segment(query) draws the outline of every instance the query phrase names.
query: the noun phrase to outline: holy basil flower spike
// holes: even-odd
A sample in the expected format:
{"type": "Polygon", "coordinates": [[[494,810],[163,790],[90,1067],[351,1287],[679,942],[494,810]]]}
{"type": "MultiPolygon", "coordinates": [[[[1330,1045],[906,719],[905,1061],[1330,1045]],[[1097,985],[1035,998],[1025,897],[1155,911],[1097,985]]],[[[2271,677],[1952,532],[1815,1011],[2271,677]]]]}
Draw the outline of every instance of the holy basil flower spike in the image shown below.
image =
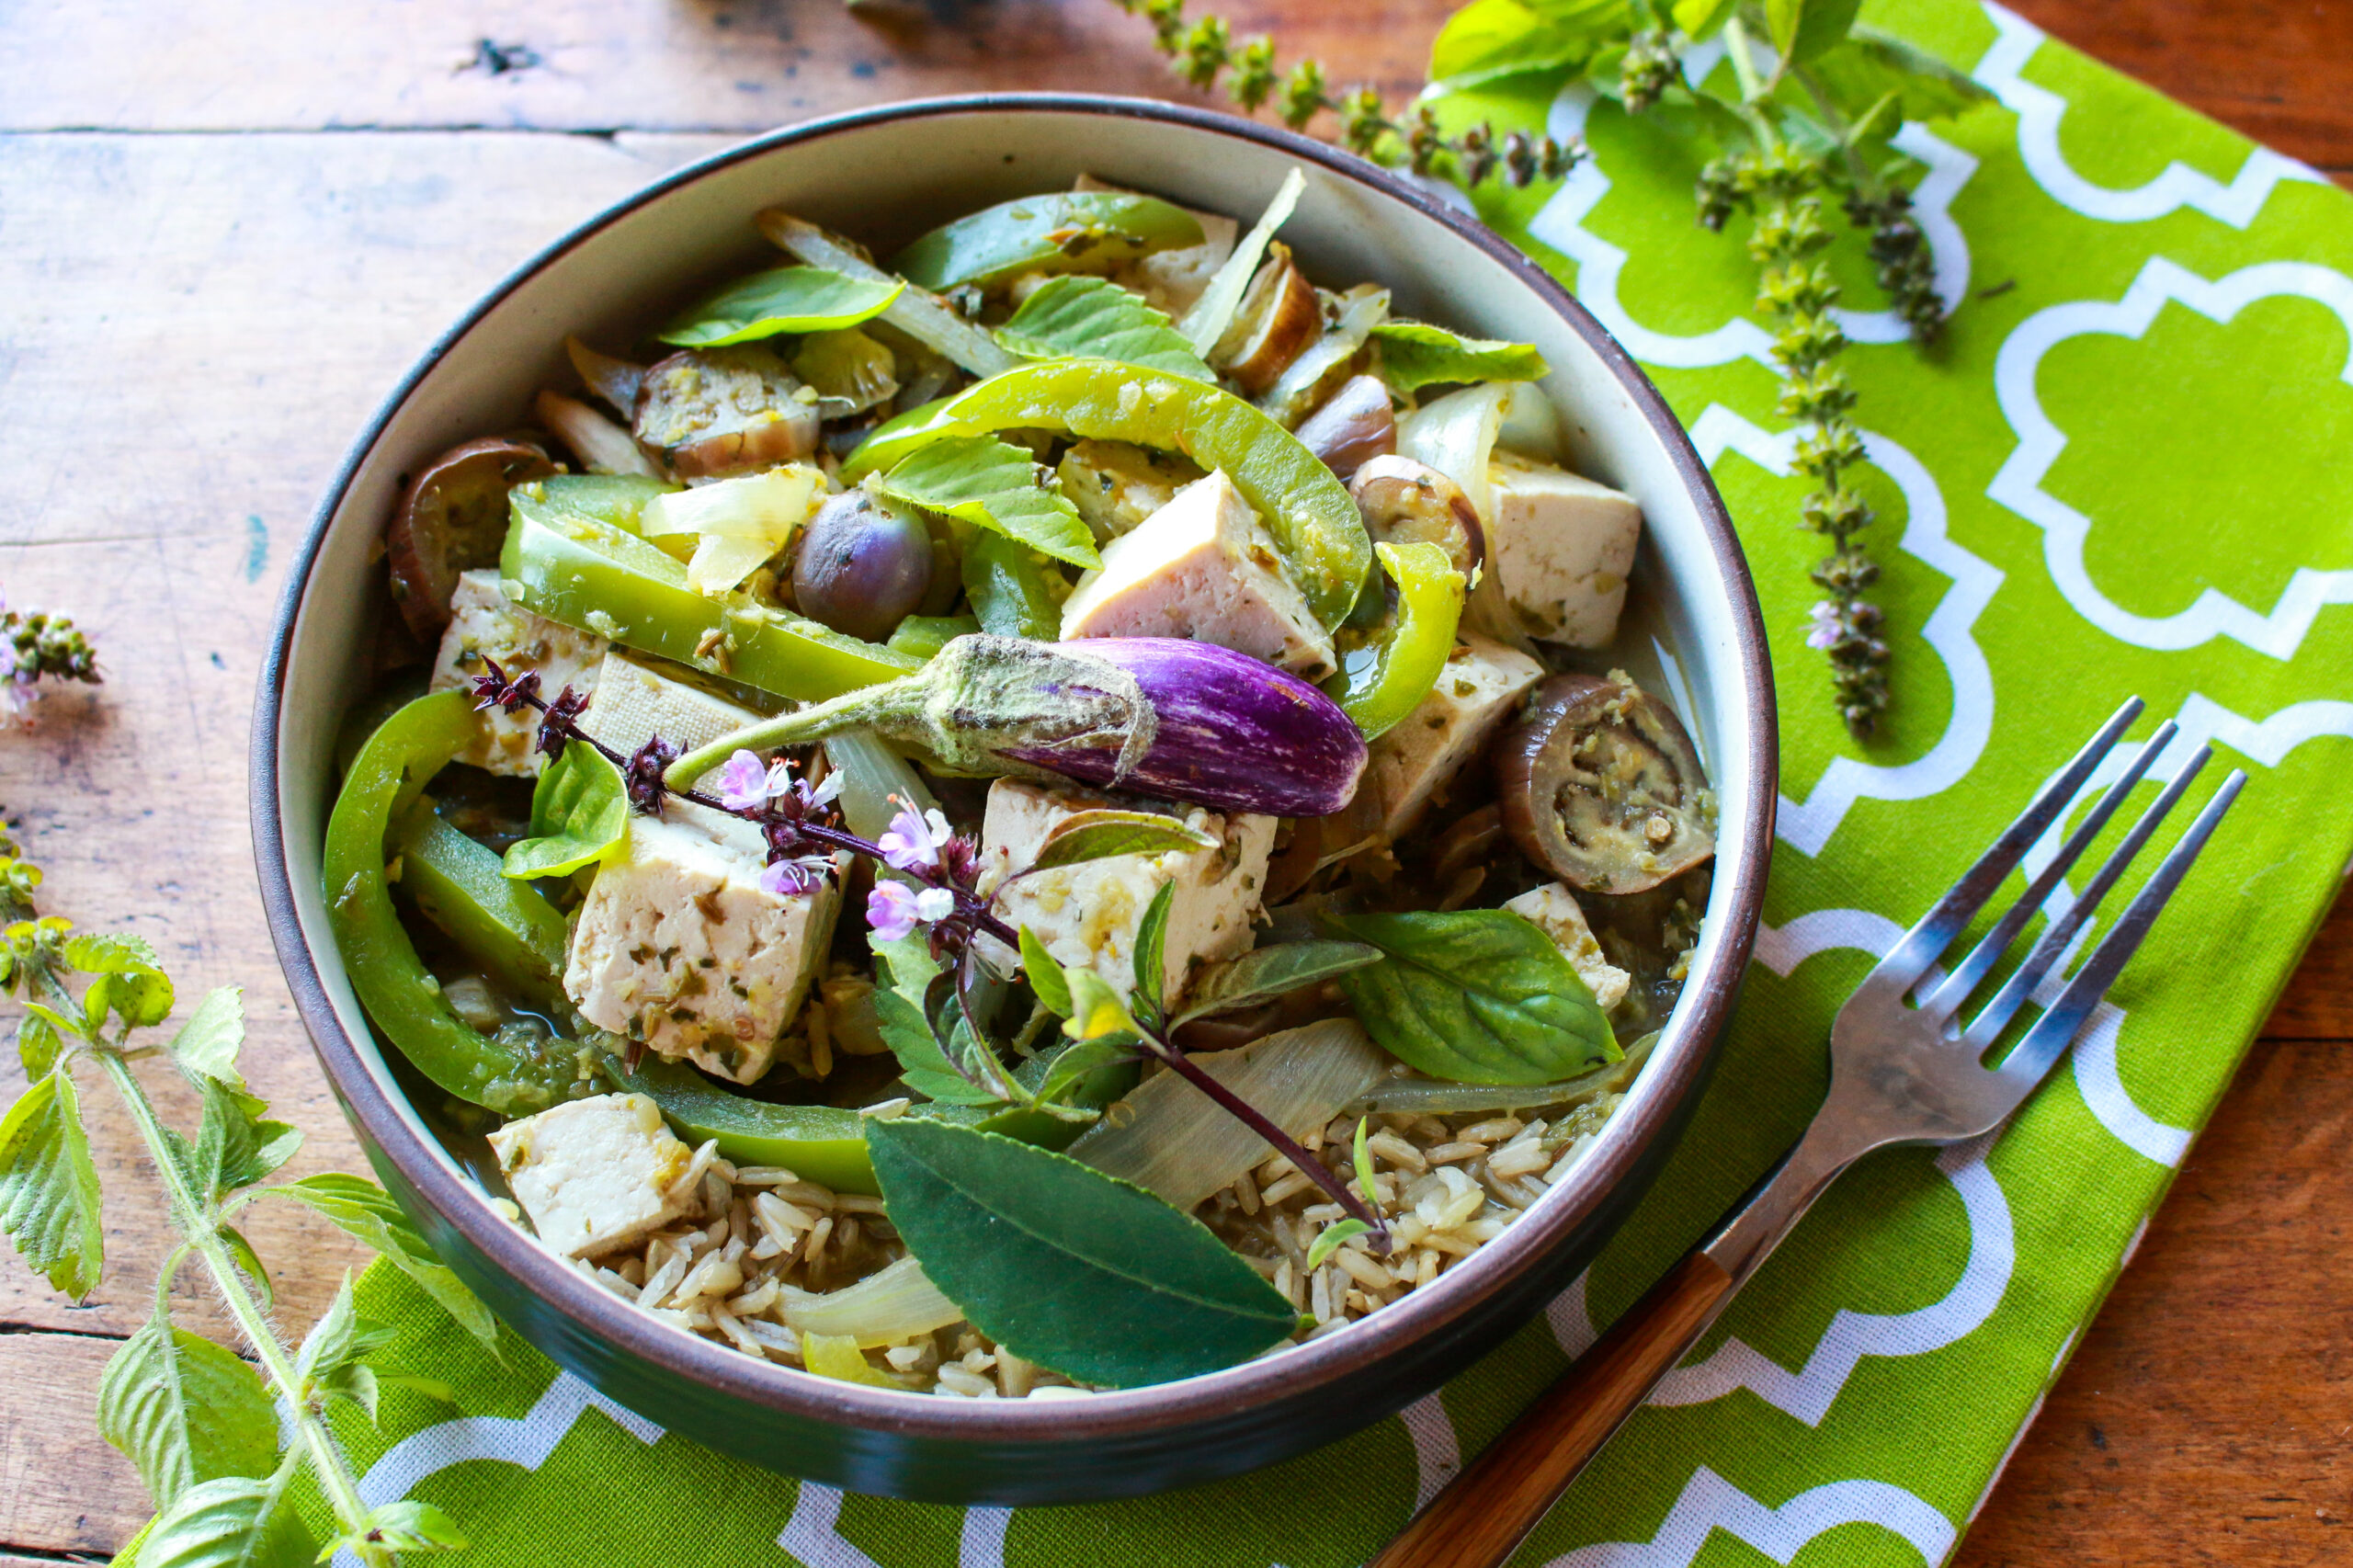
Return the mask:
{"type": "Polygon", "coordinates": [[[1149,251],[1200,245],[1204,239],[1199,221],[1185,210],[1155,198],[1122,191],[1065,191],[1017,199],[961,217],[920,237],[893,257],[891,268],[921,288],[938,291],[972,284],[986,288],[1029,272],[1103,272],[1149,251]]]}
{"type": "Polygon", "coordinates": [[[904,675],[921,662],[911,655],[842,634],[813,621],[743,598],[710,598],[688,586],[687,565],[618,524],[529,500],[520,494],[499,567],[510,593],[531,612],[790,699],[817,700],[904,675]]]}
{"type": "Polygon", "coordinates": [[[663,342],[687,347],[707,347],[742,344],[785,334],[804,335],[851,327],[881,314],[898,298],[905,284],[856,278],[822,267],[797,266],[766,270],[728,286],[684,311],[654,335],[663,342]]]}
{"type": "Polygon", "coordinates": [[[1140,374],[1131,367],[1089,360],[1056,360],[1023,367],[991,377],[951,397],[903,415],[878,428],[843,464],[844,483],[892,467],[916,449],[940,440],[1017,429],[1049,428],[1083,438],[1122,441],[1186,456],[1205,470],[1223,470],[1268,527],[1296,584],[1324,625],[1336,628],[1353,607],[1372,565],[1371,545],[1358,510],[1338,479],[1305,445],[1266,413],[1216,387],[1171,374],[1140,374]]]}
{"type": "Polygon", "coordinates": [[[470,694],[452,690],[418,699],[394,713],[360,749],[332,812],[324,846],[323,881],[331,926],[355,991],[379,1028],[428,1079],[451,1095],[514,1117],[541,1110],[578,1092],[578,1069],[569,1048],[529,1050],[483,1035],[458,1017],[414,947],[390,896],[385,875],[386,835],[393,816],[409,809],[430,778],[473,737],[476,723],[470,694]]]}

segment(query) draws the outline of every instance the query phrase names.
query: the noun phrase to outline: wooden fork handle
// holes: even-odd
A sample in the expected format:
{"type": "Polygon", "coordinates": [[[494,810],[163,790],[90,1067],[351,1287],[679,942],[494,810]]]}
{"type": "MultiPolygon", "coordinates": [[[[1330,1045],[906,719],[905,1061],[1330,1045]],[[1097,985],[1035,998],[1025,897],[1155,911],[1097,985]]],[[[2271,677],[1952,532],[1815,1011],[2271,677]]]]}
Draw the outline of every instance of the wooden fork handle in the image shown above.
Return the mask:
{"type": "Polygon", "coordinates": [[[1367,1568],[1498,1568],[1605,1443],[1706,1330],[1733,1289],[1733,1277],[1705,1253],[1694,1251],[1665,1276],[1471,1465],[1459,1473],[1367,1568]]]}

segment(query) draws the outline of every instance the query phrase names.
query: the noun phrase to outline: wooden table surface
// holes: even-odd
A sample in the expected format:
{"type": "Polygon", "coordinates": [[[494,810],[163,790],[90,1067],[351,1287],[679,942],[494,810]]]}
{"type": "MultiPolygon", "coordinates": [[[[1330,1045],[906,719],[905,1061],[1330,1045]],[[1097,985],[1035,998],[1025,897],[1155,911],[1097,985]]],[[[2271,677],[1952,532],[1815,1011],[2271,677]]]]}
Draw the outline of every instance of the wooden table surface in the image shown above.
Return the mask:
{"type": "MultiPolygon", "coordinates": [[[[97,635],[109,684],[48,700],[35,732],[0,736],[0,800],[21,820],[52,912],[149,936],[191,997],[222,983],[246,986],[249,1077],[312,1138],[296,1170],[354,1166],[359,1159],[313,1065],[266,937],[250,865],[244,757],[255,677],[287,557],[345,444],[404,365],[477,291],[547,239],[665,168],[782,121],[889,98],[991,87],[1067,87],[1188,97],[1146,48],[1146,28],[1101,0],[881,0],[852,14],[830,0],[214,0],[0,6],[0,580],[12,602],[69,609],[97,635]]],[[[2339,913],[2306,962],[2137,1256],[1960,1553],[1962,1564],[2284,1564],[2353,1560],[2345,1455],[2353,1426],[2353,1303],[2344,1250],[2353,1214],[2353,914],[2339,913]]],[[[0,1568],[110,1551],[146,1513],[135,1474],[92,1428],[97,1369],[143,1315],[165,1239],[126,1153],[136,1140],[101,1110],[94,1131],[109,1194],[108,1277],[86,1305],[69,1307],[7,1257],[0,1285],[0,1568]]],[[[2026,0],[2023,10],[2056,33],[2344,180],[2353,180],[2353,11],[2344,0],[2026,0]]],[[[1240,34],[1269,26],[1341,80],[1411,91],[1443,0],[1256,0],[1226,7],[1240,34]]],[[[274,1205],[256,1211],[254,1239],[275,1270],[282,1320],[299,1333],[357,1255],[274,1205]]],[[[185,1293],[186,1322],[222,1332],[216,1312],[185,1293]]]]}

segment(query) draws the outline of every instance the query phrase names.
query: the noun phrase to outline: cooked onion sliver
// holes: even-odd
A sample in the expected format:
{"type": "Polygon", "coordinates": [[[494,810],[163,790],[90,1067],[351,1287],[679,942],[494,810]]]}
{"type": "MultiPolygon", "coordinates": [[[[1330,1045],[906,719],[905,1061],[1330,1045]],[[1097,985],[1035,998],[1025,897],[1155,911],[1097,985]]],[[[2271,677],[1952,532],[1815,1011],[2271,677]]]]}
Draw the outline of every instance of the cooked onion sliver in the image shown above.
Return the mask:
{"type": "Polygon", "coordinates": [[[861,1349],[892,1344],[963,1321],[963,1311],[946,1298],[924,1273],[916,1258],[904,1257],[853,1285],[831,1292],[814,1293],[786,1286],[781,1291],[779,1311],[787,1324],[802,1334],[853,1338],[861,1349]]]}
{"type": "Polygon", "coordinates": [[[644,366],[597,352],[573,336],[565,337],[565,349],[575,369],[588,388],[627,419],[633,420],[645,373],[644,366]]]}
{"type": "MultiPolygon", "coordinates": [[[[1190,1210],[1268,1156],[1269,1144],[1177,1074],[1162,1071],[1112,1108],[1098,1124],[1069,1147],[1070,1156],[1155,1192],[1181,1210],[1190,1210]]],[[[1341,1108],[1368,1092],[1385,1069],[1384,1058],[1355,1020],[1340,1017],[1283,1031],[1235,1051],[1197,1054],[1190,1059],[1295,1138],[1324,1125],[1341,1108]]]]}
{"type": "Polygon", "coordinates": [[[581,402],[554,392],[542,391],[534,403],[537,415],[590,472],[609,474],[632,474],[659,479],[665,477],[629,433],[581,402]]]}
{"type": "Polygon", "coordinates": [[[1178,325],[1178,331],[1205,358],[1224,335],[1275,233],[1290,215],[1306,186],[1303,172],[1295,166],[1290,170],[1260,220],[1220,267],[1202,294],[1178,325]]]}
{"type": "Polygon", "coordinates": [[[1348,1114],[1383,1113],[1451,1115],[1580,1105],[1629,1085],[1660,1036],[1654,1030],[1627,1047],[1621,1059],[1573,1079],[1549,1085],[1501,1085],[1449,1083],[1416,1077],[1384,1080],[1345,1108],[1348,1114]]]}
{"type": "Polygon", "coordinates": [[[823,743],[829,765],[839,771],[843,780],[838,804],[851,831],[872,842],[887,830],[904,802],[922,813],[938,807],[938,801],[909,763],[869,731],[853,731],[831,736],[823,743]]]}
{"type": "MultiPolygon", "coordinates": [[[[987,333],[963,319],[934,295],[908,284],[881,316],[973,374],[985,377],[1016,368],[1024,361],[997,344],[987,333]]],[[[868,281],[899,281],[824,231],[777,209],[760,212],[756,223],[767,239],[803,262],[868,281]]]]}

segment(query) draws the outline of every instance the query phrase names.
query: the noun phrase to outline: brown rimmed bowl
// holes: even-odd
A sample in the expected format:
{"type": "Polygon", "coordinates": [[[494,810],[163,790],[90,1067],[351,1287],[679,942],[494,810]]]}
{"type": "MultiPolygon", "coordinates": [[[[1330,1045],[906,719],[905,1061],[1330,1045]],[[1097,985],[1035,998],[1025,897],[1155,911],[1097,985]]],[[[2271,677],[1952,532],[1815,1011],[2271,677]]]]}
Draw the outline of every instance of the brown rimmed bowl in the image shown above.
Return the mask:
{"type": "Polygon", "coordinates": [[[258,694],[251,756],[252,835],[274,943],[321,1062],[379,1174],[458,1274],[525,1338],[607,1394],[666,1427],[772,1468],[855,1491],[942,1502],[1027,1505],[1110,1498],[1180,1487],[1277,1461],[1388,1415],[1444,1382],[1537,1312],[1591,1259],[1651,1183],[1706,1084],[1751,947],[1763,896],[1777,783],[1776,727],[1766,641],[1749,574],[1717,492],[1680,425],[1631,358],[1573,298],[1518,251],[1425,189],[1311,140],[1217,113],[1119,97],[1008,94],[903,103],[782,130],[678,171],[583,224],[498,284],[422,357],[361,433],[322,503],[291,572],[258,694]],[[1437,1282],[1328,1338],[1209,1376],[1081,1400],[978,1402],[852,1386],[768,1363],[654,1321],[592,1284],[491,1208],[463,1139],[420,1108],[354,995],[326,923],[320,848],[337,779],[334,743],[346,710],[366,695],[378,535],[408,472],[457,440],[522,423],[536,389],[569,382],[562,339],[633,342],[668,308],[728,275],[776,263],[750,220],[775,204],[888,249],[949,216],[1089,175],[1250,219],[1295,165],[1310,180],[1284,237],[1315,278],[1390,287],[1399,311],[1478,335],[1536,343],[1554,369],[1543,387],[1562,415],[1562,459],[1639,498],[1647,520],[1626,658],[1676,700],[1707,757],[1722,801],[1718,873],[1685,996],[1639,1081],[1585,1162],[1498,1238],[1437,1282]]]}

